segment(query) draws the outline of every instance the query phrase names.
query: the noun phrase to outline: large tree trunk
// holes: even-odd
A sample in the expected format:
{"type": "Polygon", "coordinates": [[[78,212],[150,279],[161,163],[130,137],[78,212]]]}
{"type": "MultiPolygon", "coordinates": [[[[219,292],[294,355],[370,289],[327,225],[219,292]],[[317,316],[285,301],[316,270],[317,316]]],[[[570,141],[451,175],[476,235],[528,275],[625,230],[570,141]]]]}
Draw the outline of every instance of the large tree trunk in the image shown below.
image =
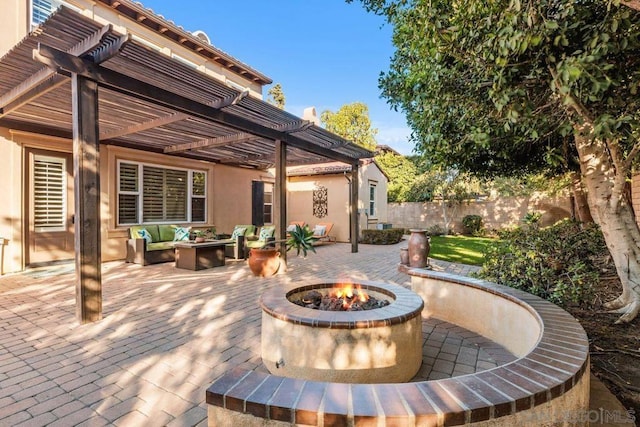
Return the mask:
{"type": "Polygon", "coordinates": [[[575,141],[579,156],[582,178],[586,189],[590,211],[596,223],[600,226],[623,287],[623,293],[615,300],[607,303],[606,307],[622,314],[617,323],[628,322],[634,319],[640,311],[640,260],[638,256],[640,252],[640,231],[624,191],[625,176],[616,176],[616,169],[605,141],[589,138],[591,127],[587,125],[576,129],[575,141]]]}
{"type": "Polygon", "coordinates": [[[583,189],[583,185],[580,173],[572,172],[571,175],[572,185],[572,189],[574,201],[576,215],[575,215],[578,220],[584,223],[592,223],[593,220],[588,203],[587,197],[583,189]]]}

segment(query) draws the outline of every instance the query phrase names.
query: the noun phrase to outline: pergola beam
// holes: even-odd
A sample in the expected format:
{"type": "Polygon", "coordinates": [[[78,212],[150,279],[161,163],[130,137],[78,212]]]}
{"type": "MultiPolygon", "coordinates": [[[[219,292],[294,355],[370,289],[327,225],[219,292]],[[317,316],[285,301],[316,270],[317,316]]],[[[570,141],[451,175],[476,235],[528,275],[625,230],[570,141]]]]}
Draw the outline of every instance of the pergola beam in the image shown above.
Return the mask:
{"type": "Polygon", "coordinates": [[[94,64],[88,61],[53,48],[42,45],[33,52],[34,59],[43,63],[54,69],[63,71],[70,74],[75,73],[95,81],[107,89],[152,102],[167,108],[206,120],[218,122],[238,130],[273,140],[281,140],[294,147],[331,159],[353,165],[359,161],[351,157],[314,144],[296,136],[255,122],[249,119],[234,115],[180,95],[106,68],[94,64]]]}
{"type": "Polygon", "coordinates": [[[246,132],[242,132],[240,133],[205,139],[189,143],[173,145],[165,148],[163,152],[167,154],[172,153],[182,152],[190,150],[201,149],[209,147],[214,147],[230,145],[232,144],[250,141],[259,138],[254,135],[246,132]]]}
{"type": "MultiPolygon", "coordinates": [[[[0,98],[0,118],[8,114],[38,97],[58,87],[67,81],[65,77],[56,73],[56,71],[49,68],[43,68],[33,74],[1,97],[0,98]]],[[[82,56],[93,50],[102,44],[105,36],[112,31],[112,24],[107,24],[66,51],[71,55],[82,56]]],[[[126,38],[120,38],[120,42],[113,45],[108,49],[102,50],[95,59],[101,62],[109,58],[117,53],[127,39],[126,38]]]]}

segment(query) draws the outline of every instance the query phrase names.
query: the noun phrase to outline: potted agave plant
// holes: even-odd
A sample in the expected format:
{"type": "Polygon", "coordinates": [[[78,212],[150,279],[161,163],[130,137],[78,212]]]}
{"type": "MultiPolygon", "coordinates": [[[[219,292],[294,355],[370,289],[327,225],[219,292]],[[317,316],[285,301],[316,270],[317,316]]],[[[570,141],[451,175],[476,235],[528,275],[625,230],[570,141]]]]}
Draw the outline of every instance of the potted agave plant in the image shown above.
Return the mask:
{"type": "Polygon", "coordinates": [[[289,238],[286,243],[287,251],[296,248],[296,255],[299,256],[301,252],[304,258],[307,256],[308,250],[314,253],[316,252],[313,244],[317,239],[314,235],[312,229],[311,231],[307,225],[303,227],[296,224],[296,228],[289,233],[289,238]]]}
{"type": "MultiPolygon", "coordinates": [[[[270,276],[278,272],[281,266],[280,252],[274,246],[274,241],[266,243],[262,248],[252,248],[249,253],[248,264],[254,275],[261,277],[270,276]]],[[[291,231],[286,242],[286,250],[295,249],[297,257],[302,253],[303,257],[306,257],[309,251],[316,253],[313,244],[317,239],[313,236],[313,232],[307,227],[302,227],[297,225],[295,230],[291,231]]]]}

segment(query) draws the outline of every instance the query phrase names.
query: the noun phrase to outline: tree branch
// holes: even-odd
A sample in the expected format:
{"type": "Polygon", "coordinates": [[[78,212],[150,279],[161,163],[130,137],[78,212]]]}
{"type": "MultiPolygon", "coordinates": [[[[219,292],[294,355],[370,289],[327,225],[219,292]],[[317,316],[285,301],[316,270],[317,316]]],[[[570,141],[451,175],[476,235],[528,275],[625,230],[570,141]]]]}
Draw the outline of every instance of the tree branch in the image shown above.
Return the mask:
{"type": "Polygon", "coordinates": [[[630,170],[633,162],[636,156],[637,157],[639,153],[640,155],[640,141],[635,143],[628,155],[623,165],[626,171],[630,170]]]}
{"type": "Polygon", "coordinates": [[[577,100],[570,94],[563,95],[560,92],[561,87],[558,81],[558,76],[556,71],[550,66],[548,68],[553,78],[553,82],[561,97],[565,97],[567,99],[568,103],[581,118],[592,126],[593,126],[594,120],[587,109],[582,103],[577,100]]]}

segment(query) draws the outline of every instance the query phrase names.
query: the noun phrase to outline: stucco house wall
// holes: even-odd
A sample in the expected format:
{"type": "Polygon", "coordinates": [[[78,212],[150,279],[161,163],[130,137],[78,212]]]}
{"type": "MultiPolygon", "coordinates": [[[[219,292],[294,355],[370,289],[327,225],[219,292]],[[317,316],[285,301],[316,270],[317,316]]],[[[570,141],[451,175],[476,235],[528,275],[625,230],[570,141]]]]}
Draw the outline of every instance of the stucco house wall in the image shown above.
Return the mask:
{"type": "MultiPolygon", "coordinates": [[[[334,224],[331,234],[339,242],[350,242],[350,220],[349,216],[350,184],[348,178],[350,174],[338,173],[325,175],[289,176],[287,185],[288,197],[288,209],[287,216],[290,221],[303,221],[312,227],[321,222],[330,222],[334,224]],[[327,188],[327,215],[321,218],[314,216],[313,207],[313,191],[321,186],[327,188]]],[[[375,228],[378,223],[387,222],[387,178],[373,162],[366,162],[359,168],[359,193],[358,202],[360,230],[367,228],[375,228]],[[374,216],[368,217],[363,211],[369,206],[369,183],[376,183],[376,207],[374,216]]]]}

